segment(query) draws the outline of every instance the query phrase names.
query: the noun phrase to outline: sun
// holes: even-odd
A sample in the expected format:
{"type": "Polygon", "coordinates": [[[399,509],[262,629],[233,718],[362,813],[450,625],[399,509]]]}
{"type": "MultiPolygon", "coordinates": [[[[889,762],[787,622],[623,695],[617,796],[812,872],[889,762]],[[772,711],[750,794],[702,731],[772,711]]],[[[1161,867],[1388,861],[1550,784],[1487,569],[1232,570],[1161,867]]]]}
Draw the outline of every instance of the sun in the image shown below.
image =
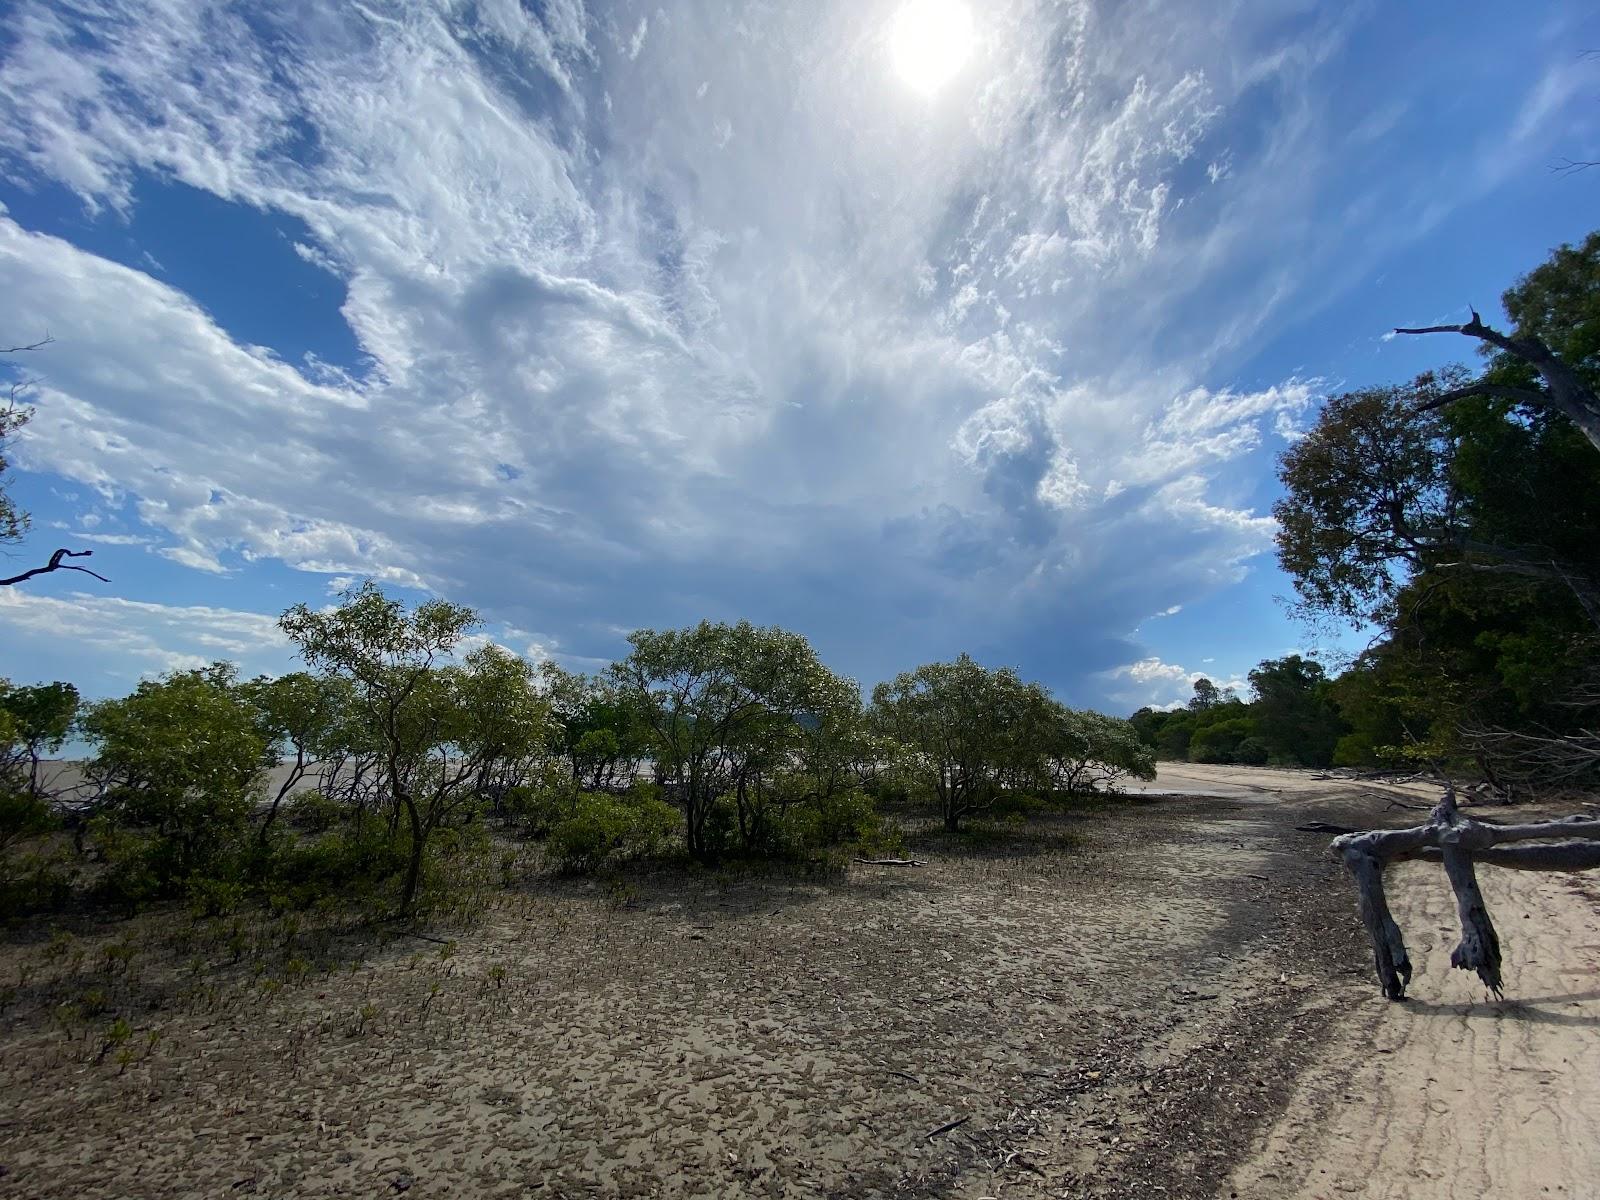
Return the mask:
{"type": "Polygon", "coordinates": [[[905,84],[923,96],[930,96],[958,72],[969,56],[972,48],[973,24],[970,10],[962,0],[907,0],[895,16],[890,34],[890,49],[895,69],[905,84]]]}

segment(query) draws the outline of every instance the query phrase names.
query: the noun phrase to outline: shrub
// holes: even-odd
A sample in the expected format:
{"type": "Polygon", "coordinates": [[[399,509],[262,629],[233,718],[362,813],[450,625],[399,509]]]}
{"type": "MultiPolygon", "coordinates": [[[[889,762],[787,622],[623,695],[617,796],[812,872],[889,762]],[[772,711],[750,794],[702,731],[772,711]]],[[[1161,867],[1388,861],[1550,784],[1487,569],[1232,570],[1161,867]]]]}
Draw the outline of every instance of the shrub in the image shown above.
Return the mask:
{"type": "Polygon", "coordinates": [[[813,807],[818,819],[818,834],[823,845],[830,845],[870,838],[877,833],[879,824],[877,809],[871,798],[858,788],[834,793],[817,799],[813,807]]]}
{"type": "Polygon", "coordinates": [[[105,884],[115,898],[133,905],[151,896],[183,890],[191,876],[230,878],[239,868],[262,772],[267,744],[255,727],[253,711],[234,692],[231,668],[222,663],[208,670],[177,673],[158,681],[144,681],[130,697],[93,705],[82,725],[86,735],[99,746],[92,772],[109,783],[106,809],[91,825],[109,867],[105,884]]]}
{"type": "Polygon", "coordinates": [[[304,790],[292,794],[287,801],[288,818],[299,828],[310,833],[323,833],[336,827],[350,815],[350,808],[339,799],[316,790],[304,790]]]}
{"type": "Polygon", "coordinates": [[[537,838],[548,837],[556,825],[574,815],[580,794],[567,782],[520,785],[507,789],[501,800],[502,811],[507,815],[522,822],[527,834],[537,838]]]}
{"type": "Polygon", "coordinates": [[[471,920],[486,910],[496,889],[500,886],[500,869],[492,840],[481,821],[441,828],[427,843],[418,908],[434,916],[457,920],[471,920]]]}
{"type": "Polygon", "coordinates": [[[1233,718],[1210,725],[1196,732],[1189,745],[1189,758],[1193,762],[1223,764],[1237,761],[1236,755],[1242,743],[1254,737],[1254,722],[1247,718],[1233,718]]]}
{"type": "Polygon", "coordinates": [[[69,847],[57,846],[8,855],[3,864],[4,873],[0,880],[0,918],[8,918],[26,911],[60,905],[70,896],[73,882],[73,857],[69,847]]]}
{"type": "Polygon", "coordinates": [[[200,917],[228,915],[241,906],[246,898],[246,890],[243,883],[236,880],[195,877],[188,882],[187,895],[190,906],[195,915],[200,917]]]}
{"type": "Polygon", "coordinates": [[[1267,765],[1270,753],[1270,747],[1262,738],[1251,736],[1240,741],[1233,752],[1233,761],[1240,764],[1253,765],[1267,765]]]}
{"type": "Polygon", "coordinates": [[[848,790],[825,796],[813,797],[791,806],[774,826],[776,835],[764,850],[773,857],[802,857],[831,846],[871,839],[877,835],[879,823],[876,807],[866,794],[858,790],[848,790]]]}
{"type": "Polygon", "coordinates": [[[566,870],[590,872],[626,859],[656,855],[667,845],[681,820],[676,809],[654,796],[644,792],[619,797],[602,794],[579,794],[570,815],[557,822],[550,831],[549,844],[553,854],[566,870]]]}
{"type": "Polygon", "coordinates": [[[357,825],[347,822],[322,835],[285,847],[276,863],[279,886],[292,906],[306,908],[327,895],[342,894],[360,902],[364,897],[375,902],[385,892],[384,884],[396,878],[406,865],[405,848],[389,838],[382,822],[374,820],[357,825]]]}
{"type": "Polygon", "coordinates": [[[162,841],[157,835],[119,825],[106,816],[99,816],[89,823],[89,833],[105,869],[96,883],[96,889],[104,900],[133,910],[162,893],[164,881],[152,865],[162,841]]]}

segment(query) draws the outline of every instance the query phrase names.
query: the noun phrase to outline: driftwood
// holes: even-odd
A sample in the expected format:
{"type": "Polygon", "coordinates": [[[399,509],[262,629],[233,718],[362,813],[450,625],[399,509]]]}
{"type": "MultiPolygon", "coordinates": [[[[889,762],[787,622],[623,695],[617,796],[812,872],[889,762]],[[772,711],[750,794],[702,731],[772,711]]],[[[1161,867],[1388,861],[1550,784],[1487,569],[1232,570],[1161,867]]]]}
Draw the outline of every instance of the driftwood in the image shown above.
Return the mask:
{"type": "Polygon", "coordinates": [[[1600,818],[1576,816],[1547,821],[1501,825],[1474,820],[1460,814],[1452,787],[1431,813],[1428,824],[1404,829],[1344,833],[1331,843],[1357,882],[1361,916],[1372,942],[1377,975],[1385,995],[1392,1000],[1402,1000],[1412,972],[1403,937],[1387,906],[1382,873],[1390,863],[1418,859],[1442,863],[1456,898],[1463,934],[1451,957],[1452,967],[1474,971],[1496,997],[1503,996],[1501,946],[1476,879],[1475,868],[1478,863],[1523,870],[1578,871],[1600,867],[1600,818]]]}
{"type": "Polygon", "coordinates": [[[870,859],[857,857],[854,862],[863,865],[886,866],[906,866],[919,867],[926,866],[928,862],[921,860],[888,858],[870,859]]]}

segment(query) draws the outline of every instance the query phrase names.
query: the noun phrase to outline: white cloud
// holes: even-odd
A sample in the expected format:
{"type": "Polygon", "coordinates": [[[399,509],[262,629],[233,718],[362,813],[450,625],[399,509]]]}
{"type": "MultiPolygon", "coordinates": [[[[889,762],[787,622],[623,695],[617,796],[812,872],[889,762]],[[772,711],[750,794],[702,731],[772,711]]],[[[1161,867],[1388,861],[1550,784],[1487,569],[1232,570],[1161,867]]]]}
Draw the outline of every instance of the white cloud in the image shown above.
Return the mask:
{"type": "Polygon", "coordinates": [[[48,324],[57,339],[21,458],[132,507],[166,557],[227,582],[263,559],[342,580],[366,576],[452,594],[582,656],[616,650],[615,627],[740,615],[800,625],[861,674],[988,640],[996,650],[1059,644],[1058,672],[1103,669],[1136,652],[1120,640],[1130,613],[1157,612],[1235,580],[1270,543],[1271,522],[1242,506],[1224,476],[1270,437],[1291,438],[1318,385],[1299,379],[1249,392],[1217,383],[1283,302],[1339,252],[1308,217],[1335,167],[1317,153],[1319,64],[1342,40],[1345,17],[1316,18],[1305,50],[1278,45],[1274,14],[1245,7],[1226,22],[1178,3],[1106,15],[1088,2],[984,4],[981,45],[946,95],[914,104],[883,69],[872,7],[838,2],[724,13],[694,5],[590,14],[579,1],[342,5],[282,14],[173,0],[104,4],[92,17],[36,0],[14,6],[0,79],[0,150],[21,172],[71,188],[92,212],[136,216],[137,181],[153,175],[304,226],[281,250],[337,278],[360,360],[335,365],[245,343],[213,320],[208,298],[0,218],[0,328],[48,324]],[[1271,93],[1275,106],[1259,144],[1223,136],[1231,107],[1271,93]]]}
{"type": "Polygon", "coordinates": [[[637,59],[643,48],[648,32],[648,17],[641,17],[628,45],[627,54],[630,60],[637,59]]]}
{"type": "Polygon", "coordinates": [[[1103,674],[1112,684],[1113,696],[1131,709],[1145,706],[1161,709],[1180,707],[1194,696],[1194,683],[1203,678],[1209,679],[1223,692],[1231,691],[1245,699],[1249,690],[1248,680],[1240,677],[1220,679],[1205,672],[1195,672],[1152,656],[1116,668],[1103,674]]]}
{"type": "Polygon", "coordinates": [[[54,660],[78,667],[67,675],[92,695],[127,691],[139,677],[204,666],[219,658],[241,663],[246,672],[262,671],[276,673],[290,668],[290,645],[278,630],[275,617],[208,606],[166,605],[79,592],[50,597],[17,587],[0,589],[0,626],[7,630],[7,639],[22,637],[50,645],[54,660]]]}

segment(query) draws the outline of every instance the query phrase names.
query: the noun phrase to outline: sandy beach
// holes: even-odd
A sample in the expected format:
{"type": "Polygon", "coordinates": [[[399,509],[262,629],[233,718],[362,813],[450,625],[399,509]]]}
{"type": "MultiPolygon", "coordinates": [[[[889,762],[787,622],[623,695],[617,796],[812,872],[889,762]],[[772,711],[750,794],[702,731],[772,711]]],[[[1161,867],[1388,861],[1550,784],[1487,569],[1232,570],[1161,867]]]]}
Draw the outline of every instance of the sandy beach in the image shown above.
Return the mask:
{"type": "Polygon", "coordinates": [[[910,832],[921,867],[852,866],[842,877],[662,871],[603,881],[554,877],[530,857],[480,925],[380,935],[299,914],[236,920],[157,912],[122,923],[11,930],[0,947],[0,1092],[4,1097],[0,1195],[21,1197],[394,1196],[868,1197],[1285,1196],[1579,1195],[1593,1168],[1593,1062],[1584,1040],[1596,1018],[1594,897],[1590,880],[1490,873],[1486,885],[1507,942],[1508,1000],[1486,1004],[1475,982],[1447,970],[1454,915],[1436,867],[1399,871],[1395,907],[1422,964],[1407,1005],[1380,999],[1347,883],[1320,836],[1294,832],[1296,822],[1384,811],[1363,786],[1287,772],[1185,767],[1160,782],[1233,794],[1149,797],[1058,817],[955,849],[931,832],[910,832]]]}

